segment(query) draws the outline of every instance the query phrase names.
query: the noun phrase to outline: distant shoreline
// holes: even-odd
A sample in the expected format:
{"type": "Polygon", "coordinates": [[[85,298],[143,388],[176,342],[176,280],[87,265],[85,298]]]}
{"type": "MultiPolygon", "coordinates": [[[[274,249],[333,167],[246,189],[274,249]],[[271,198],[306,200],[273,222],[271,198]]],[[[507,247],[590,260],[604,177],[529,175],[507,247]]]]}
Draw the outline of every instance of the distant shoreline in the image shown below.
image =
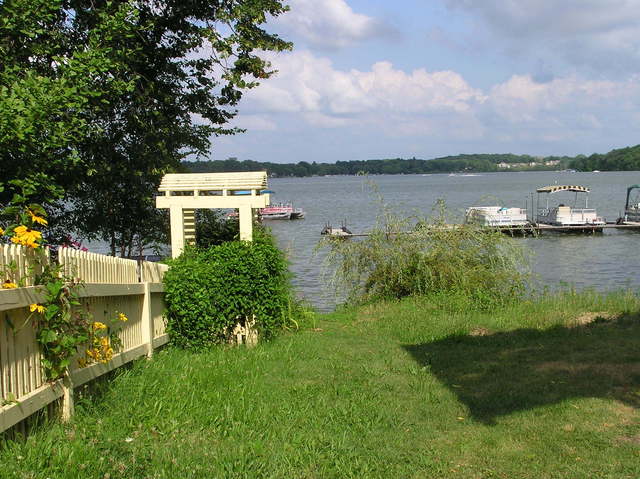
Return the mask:
{"type": "Polygon", "coordinates": [[[640,144],[636,146],[613,150],[605,154],[579,155],[574,157],[564,156],[538,156],[509,154],[463,154],[426,160],[415,158],[398,158],[340,161],[333,163],[322,163],[302,161],[291,163],[262,162],[232,158],[226,160],[184,161],[182,165],[184,172],[205,173],[256,171],[266,171],[270,177],[298,177],[333,176],[424,174],[456,174],[551,171],[563,172],[640,171],[640,144]]]}

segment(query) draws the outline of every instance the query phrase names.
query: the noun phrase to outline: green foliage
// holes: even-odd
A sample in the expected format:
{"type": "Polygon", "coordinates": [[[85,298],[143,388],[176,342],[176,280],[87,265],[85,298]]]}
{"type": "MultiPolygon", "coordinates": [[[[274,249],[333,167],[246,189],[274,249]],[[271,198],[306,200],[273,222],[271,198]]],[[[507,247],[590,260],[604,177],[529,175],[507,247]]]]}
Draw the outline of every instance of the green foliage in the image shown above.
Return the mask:
{"type": "MultiPolygon", "coordinates": [[[[0,176],[0,182],[14,179],[23,180],[40,172],[50,177],[57,186],[64,187],[78,180],[80,175],[86,175],[86,167],[79,155],[79,142],[101,126],[87,120],[87,112],[106,102],[105,92],[122,92],[130,87],[120,80],[118,64],[113,57],[113,48],[104,41],[108,37],[132,35],[131,23],[122,20],[131,10],[127,4],[122,5],[109,15],[103,12],[90,30],[82,32],[76,26],[77,12],[68,3],[57,0],[8,0],[0,4],[0,156],[3,166],[0,176]]],[[[0,195],[0,202],[7,203],[7,198],[0,195]]],[[[40,202],[45,203],[47,198],[39,198],[40,202]]]]}
{"type": "Polygon", "coordinates": [[[459,295],[467,297],[474,306],[482,308],[505,303],[521,295],[524,290],[527,277],[524,252],[512,239],[499,232],[468,224],[454,225],[447,224],[444,203],[439,204],[439,209],[432,218],[402,218],[395,214],[381,200],[380,215],[376,225],[367,237],[361,240],[328,239],[324,244],[328,245],[327,267],[331,274],[330,280],[337,292],[351,302],[363,302],[382,299],[427,295],[459,295]]]}
{"type": "Polygon", "coordinates": [[[256,235],[253,242],[229,242],[207,248],[190,248],[170,263],[170,269],[165,275],[168,330],[174,343],[180,347],[198,349],[226,341],[232,328],[238,323],[245,324],[255,316],[256,326],[261,337],[269,339],[279,330],[287,326],[291,320],[292,301],[286,261],[282,253],[273,243],[272,239],[265,235],[256,235]]]}
{"type": "Polygon", "coordinates": [[[239,235],[239,221],[232,219],[227,219],[225,215],[220,210],[202,209],[196,210],[196,245],[201,248],[206,248],[237,239],[239,235]]]}
{"type": "Polygon", "coordinates": [[[44,303],[44,312],[37,315],[36,323],[37,327],[37,333],[36,338],[42,349],[43,356],[41,360],[45,376],[49,380],[54,380],[62,377],[69,367],[81,344],[85,343],[89,338],[88,333],[90,326],[89,316],[79,308],[78,285],[68,281],[68,278],[56,278],[58,271],[53,270],[43,277],[45,294],[44,303]]]}
{"type": "MultiPolygon", "coordinates": [[[[115,1],[7,0],[0,3],[0,163],[0,182],[28,178],[39,172],[48,176],[53,184],[63,187],[67,195],[57,210],[48,211],[52,223],[87,238],[107,241],[113,254],[130,255],[132,250],[161,240],[165,230],[166,218],[155,210],[153,195],[163,174],[179,169],[179,161],[189,155],[208,154],[213,137],[242,131],[227,126],[244,91],[273,74],[264,52],[288,49],[292,45],[262,28],[267,20],[288,10],[280,0],[236,0],[227,2],[189,1],[115,1]]],[[[8,194],[0,192],[0,204],[9,202],[8,194]]],[[[44,189],[40,203],[47,203],[44,189]]]]}
{"type": "Polygon", "coordinates": [[[640,170],[640,145],[613,150],[605,154],[594,154],[587,157],[585,156],[576,157],[570,164],[571,168],[581,171],[591,171],[595,170],[606,171],[636,171],[640,170]]]}

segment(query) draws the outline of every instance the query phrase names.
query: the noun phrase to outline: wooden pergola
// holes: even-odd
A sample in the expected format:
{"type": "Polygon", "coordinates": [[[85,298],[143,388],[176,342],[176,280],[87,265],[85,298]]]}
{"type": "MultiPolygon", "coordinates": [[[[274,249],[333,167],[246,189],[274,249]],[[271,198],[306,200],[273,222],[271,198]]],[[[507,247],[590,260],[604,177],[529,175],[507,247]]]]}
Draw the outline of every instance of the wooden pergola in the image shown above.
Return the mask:
{"type": "Polygon", "coordinates": [[[266,207],[270,200],[269,194],[261,194],[267,187],[267,177],[266,172],[238,172],[240,173],[168,174],[163,177],[159,189],[162,194],[156,197],[156,208],[168,208],[170,212],[172,254],[174,258],[181,254],[185,245],[195,242],[195,210],[220,208],[239,209],[240,239],[244,241],[252,241],[253,209],[266,207]]]}

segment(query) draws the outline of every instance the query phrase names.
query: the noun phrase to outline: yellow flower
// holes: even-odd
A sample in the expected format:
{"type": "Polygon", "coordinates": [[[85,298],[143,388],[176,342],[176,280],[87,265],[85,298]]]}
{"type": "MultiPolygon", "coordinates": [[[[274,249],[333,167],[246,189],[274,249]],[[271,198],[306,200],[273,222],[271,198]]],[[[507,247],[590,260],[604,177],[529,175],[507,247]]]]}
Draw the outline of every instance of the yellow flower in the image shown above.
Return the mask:
{"type": "Polygon", "coordinates": [[[113,355],[113,349],[109,347],[110,348],[105,349],[104,352],[104,361],[102,362],[106,362],[112,359],[113,355]]]}
{"type": "Polygon", "coordinates": [[[107,337],[103,337],[100,339],[100,343],[103,348],[107,348],[109,345],[109,338],[107,337]]]}
{"type": "Polygon", "coordinates": [[[47,220],[42,217],[38,216],[30,210],[27,210],[28,214],[30,215],[31,219],[34,223],[37,223],[42,225],[46,225],[48,224],[47,220]]]}
{"type": "Polygon", "coordinates": [[[34,303],[30,305],[30,311],[33,312],[44,313],[46,309],[45,306],[35,303],[34,303]]]}
{"type": "Polygon", "coordinates": [[[0,229],[0,236],[4,235],[5,233],[5,232],[1,227],[0,229]]]}
{"type": "Polygon", "coordinates": [[[23,225],[14,228],[14,235],[11,239],[12,243],[20,244],[34,248],[36,248],[40,245],[36,242],[42,239],[42,233],[38,231],[29,228],[23,225]]]}
{"type": "Polygon", "coordinates": [[[106,329],[107,327],[104,323],[98,322],[97,321],[93,323],[93,327],[94,331],[99,330],[106,329]]]}
{"type": "Polygon", "coordinates": [[[95,358],[95,355],[96,351],[92,349],[89,349],[86,351],[86,355],[90,358],[95,358]]]}
{"type": "Polygon", "coordinates": [[[5,280],[1,287],[4,289],[14,289],[18,287],[15,283],[9,280],[5,280]]]}
{"type": "Polygon", "coordinates": [[[118,320],[123,321],[123,322],[128,320],[127,316],[123,313],[119,313],[118,316],[118,320]]]}
{"type": "Polygon", "coordinates": [[[83,368],[87,366],[88,364],[87,360],[85,358],[81,358],[79,359],[78,360],[78,366],[81,368],[83,368]]]}

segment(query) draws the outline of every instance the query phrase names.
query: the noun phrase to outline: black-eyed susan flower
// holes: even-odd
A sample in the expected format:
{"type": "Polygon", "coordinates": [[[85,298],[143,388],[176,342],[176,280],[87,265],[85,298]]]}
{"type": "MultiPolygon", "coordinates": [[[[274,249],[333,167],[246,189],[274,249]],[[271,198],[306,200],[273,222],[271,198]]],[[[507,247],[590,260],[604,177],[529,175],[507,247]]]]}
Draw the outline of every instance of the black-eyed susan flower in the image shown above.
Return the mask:
{"type": "Polygon", "coordinates": [[[42,240],[42,233],[38,231],[29,228],[23,225],[20,225],[14,229],[14,235],[11,239],[12,242],[18,244],[35,248],[39,247],[38,241],[42,240]]]}
{"type": "Polygon", "coordinates": [[[46,219],[40,216],[39,216],[30,210],[26,210],[30,216],[32,221],[39,224],[44,225],[46,226],[48,223],[46,219]]]}
{"type": "Polygon", "coordinates": [[[31,304],[29,308],[31,312],[43,313],[46,311],[46,307],[40,304],[34,303],[32,304],[31,304]]]}

